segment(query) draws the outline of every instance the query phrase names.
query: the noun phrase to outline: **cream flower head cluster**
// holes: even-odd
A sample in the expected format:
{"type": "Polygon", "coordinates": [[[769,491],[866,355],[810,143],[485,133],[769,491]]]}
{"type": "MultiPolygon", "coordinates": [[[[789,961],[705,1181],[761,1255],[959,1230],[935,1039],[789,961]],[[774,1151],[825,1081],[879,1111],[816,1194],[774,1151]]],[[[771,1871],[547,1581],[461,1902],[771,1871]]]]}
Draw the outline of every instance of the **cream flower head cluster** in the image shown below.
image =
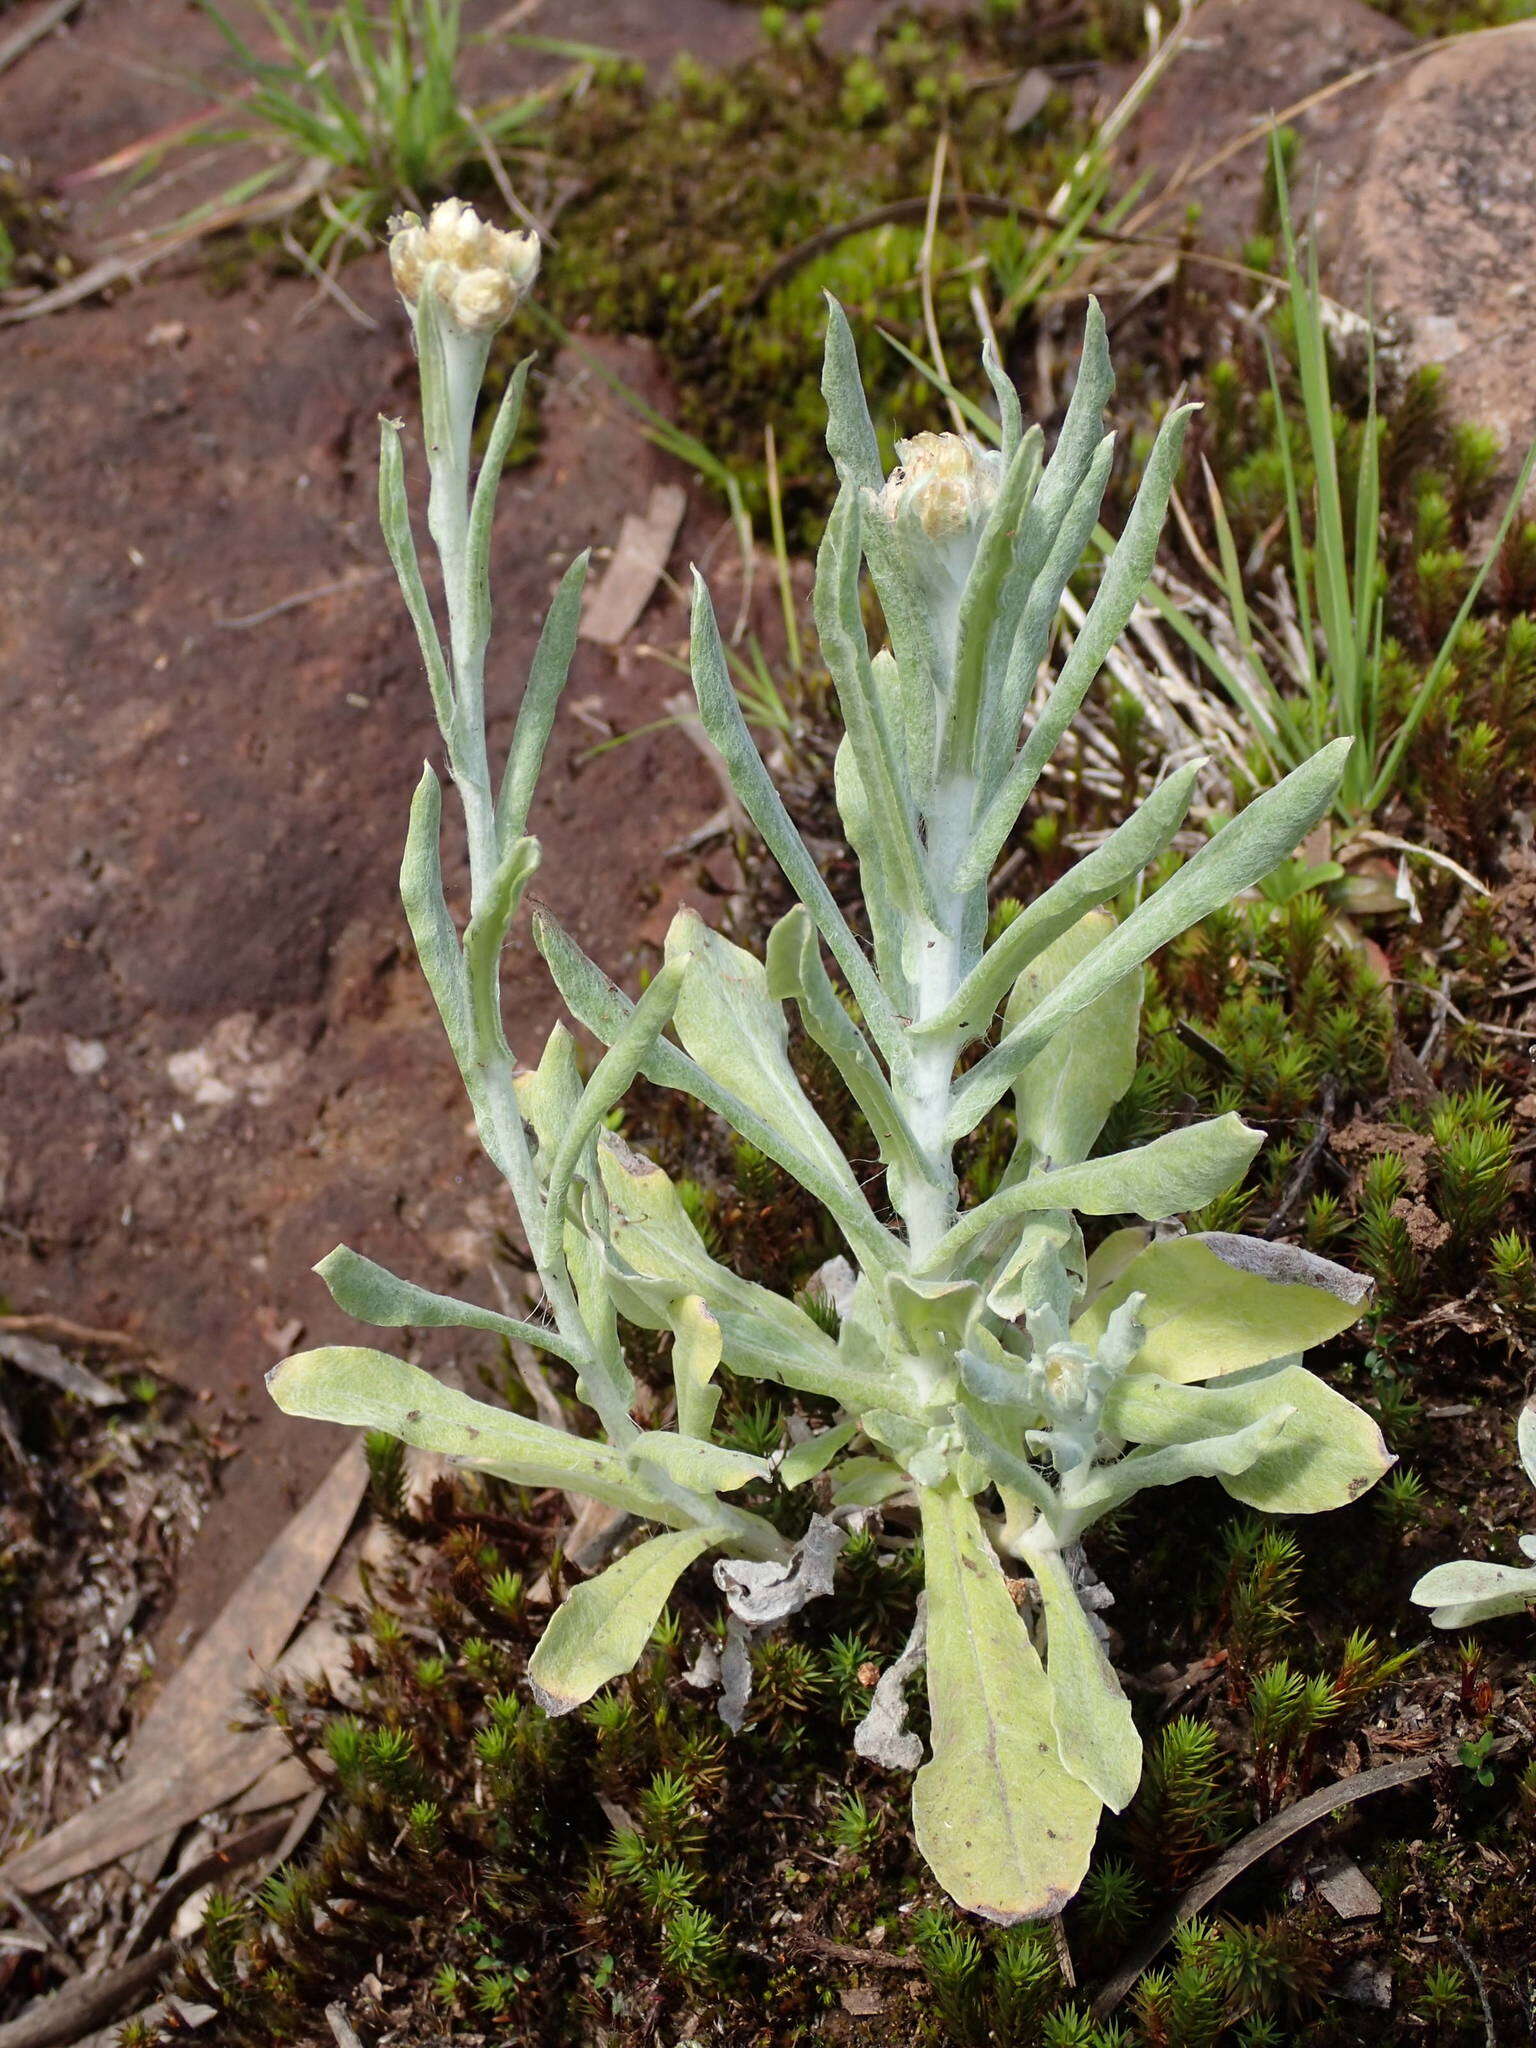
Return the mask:
{"type": "Polygon", "coordinates": [[[969,438],[952,433],[924,432],[896,444],[899,467],[892,471],[880,494],[880,507],[891,520],[914,513],[929,539],[938,542],[954,539],[978,529],[998,494],[1002,461],[996,453],[978,448],[969,438]]]}
{"type": "Polygon", "coordinates": [[[425,225],[415,213],[406,212],[389,221],[391,273],[403,298],[414,307],[429,272],[435,267],[433,287],[448,313],[466,333],[488,335],[504,325],[535,281],[542,253],[537,234],[500,230],[481,220],[473,207],[452,197],[434,206],[425,225]]]}

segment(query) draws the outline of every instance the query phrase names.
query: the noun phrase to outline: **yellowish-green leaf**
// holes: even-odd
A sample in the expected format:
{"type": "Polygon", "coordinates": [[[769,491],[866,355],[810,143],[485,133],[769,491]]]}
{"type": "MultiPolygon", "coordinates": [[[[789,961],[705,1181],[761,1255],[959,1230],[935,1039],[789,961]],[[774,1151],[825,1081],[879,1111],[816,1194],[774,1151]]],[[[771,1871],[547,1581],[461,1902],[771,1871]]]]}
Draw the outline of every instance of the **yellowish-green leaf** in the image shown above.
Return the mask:
{"type": "Polygon", "coordinates": [[[1142,1292],[1147,1297],[1138,1317],[1148,1333],[1134,1367],[1179,1382],[1192,1382],[1291,1357],[1349,1328],[1369,1305],[1371,1281],[1298,1248],[1225,1232],[1154,1241],[1123,1269],[1116,1280],[1097,1295],[1073,1325],[1073,1338],[1092,1347],[1102,1338],[1111,1314],[1131,1293],[1142,1292]]]}
{"type": "Polygon", "coordinates": [[[720,1398],[720,1389],[711,1383],[723,1356],[720,1325],[700,1295],[687,1295],[674,1305],[672,1360],[679,1434],[707,1439],[720,1398]]]}
{"type": "Polygon", "coordinates": [[[913,1814],[917,1844],[943,1887],[962,1908],[1004,1925],[1060,1912],[1086,1875],[1102,1801],[1063,1765],[1053,1728],[1050,1684],[971,1502],[950,1486],[921,1494],[928,1603],[927,1662],[933,1753],[913,1782],[913,1814]]]}
{"type": "Polygon", "coordinates": [[[1121,1811],[1134,1795],[1141,1776],[1142,1747],[1129,1704],[1077,1594],[1059,1549],[1026,1550],[1043,1598],[1047,1633],[1047,1665],[1053,1725],[1063,1765],[1113,1811],[1121,1811]]]}
{"type": "Polygon", "coordinates": [[[680,1574],[719,1537],[709,1530],[686,1530],[657,1536],[645,1541],[600,1574],[572,1589],[547,1625],[529,1663],[528,1676],[538,1704],[550,1715],[562,1715],[587,1702],[602,1686],[631,1670],[647,1645],[680,1574]]]}
{"type": "MultiPolygon", "coordinates": [[[[1112,984],[1023,1068],[1014,1089],[1019,1139],[1031,1147],[1034,1159],[1060,1167],[1085,1160],[1111,1109],[1134,1079],[1143,980],[1139,969],[1112,984]]],[[[1109,912],[1094,910],[1040,953],[1019,976],[1006,1005],[1005,1024],[1009,1030],[1022,1023],[1117,927],[1109,912]]]]}
{"type": "Polygon", "coordinates": [[[1130,1373],[1109,1393],[1104,1427],[1131,1442],[1156,1445],[1192,1444],[1249,1427],[1279,1409],[1290,1411],[1275,1443],[1238,1474],[1221,1476],[1221,1483],[1234,1498],[1268,1513],[1318,1513],[1347,1505],[1371,1487],[1394,1462],[1377,1425],[1364,1412],[1302,1365],[1289,1363],[1272,1370],[1244,1374],[1212,1386],[1177,1385],[1149,1372],[1130,1373]]]}

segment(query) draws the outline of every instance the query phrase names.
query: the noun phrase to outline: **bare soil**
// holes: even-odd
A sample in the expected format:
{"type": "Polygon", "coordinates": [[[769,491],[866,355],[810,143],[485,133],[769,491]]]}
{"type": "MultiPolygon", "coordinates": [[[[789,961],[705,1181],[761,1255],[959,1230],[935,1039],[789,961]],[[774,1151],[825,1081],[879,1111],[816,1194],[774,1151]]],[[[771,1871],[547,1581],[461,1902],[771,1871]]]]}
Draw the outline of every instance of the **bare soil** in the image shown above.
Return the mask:
{"type": "MultiPolygon", "coordinates": [[[[282,1420],[260,1392],[261,1373],[287,1347],[354,1334],[307,1268],[343,1238],[439,1287],[465,1284],[510,1216],[481,1169],[461,1092],[407,943],[394,885],[409,793],[436,740],[415,649],[383,560],[374,514],[376,416],[412,411],[410,342],[381,257],[350,266],[346,283],[372,330],[298,280],[257,281],[218,297],[195,271],[0,334],[0,637],[7,744],[0,776],[10,857],[0,880],[0,1286],[11,1305],[133,1332],[166,1372],[245,1421],[244,1447],[186,1571],[167,1649],[189,1640],[336,1454],[330,1433],[282,1420]]],[[[580,649],[534,820],[547,850],[540,888],[592,952],[620,975],[664,921],[681,872],[666,856],[719,802],[699,755],[672,731],[581,761],[602,732],[649,723],[678,679],[660,662],[580,649]]],[[[579,548],[606,549],[670,467],[618,413],[574,356],[545,368],[540,457],[505,491],[497,541],[498,638],[492,687],[510,713],[550,590],[579,548]]],[[[55,178],[161,124],[186,99],[140,69],[146,50],[195,69],[209,25],[183,4],[126,3],[85,12],[0,81],[0,111],[10,143],[55,178]]],[[[541,965],[525,943],[512,953],[506,1005],[521,1046],[535,1051],[556,1012],[541,965]]],[[[612,344],[608,359],[656,404],[668,399],[643,348],[612,344]]],[[[681,561],[720,544],[718,514],[697,504],[678,547],[681,561]]],[[[672,30],[749,27],[741,9],[669,10],[672,30]]],[[[591,7],[564,29],[597,37],[605,24],[591,7]]]]}

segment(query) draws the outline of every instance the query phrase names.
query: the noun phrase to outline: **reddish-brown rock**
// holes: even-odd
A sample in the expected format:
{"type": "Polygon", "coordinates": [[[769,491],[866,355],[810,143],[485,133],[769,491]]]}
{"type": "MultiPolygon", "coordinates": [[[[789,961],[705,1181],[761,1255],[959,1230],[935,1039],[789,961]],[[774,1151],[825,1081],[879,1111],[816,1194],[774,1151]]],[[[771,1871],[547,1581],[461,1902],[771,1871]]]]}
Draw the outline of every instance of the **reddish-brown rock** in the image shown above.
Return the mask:
{"type": "Polygon", "coordinates": [[[1474,35],[1424,55],[1404,71],[1383,103],[1352,194],[1338,275],[1341,287],[1360,292],[1368,281],[1377,310],[1401,321],[1409,360],[1445,364],[1449,399],[1457,414],[1495,427],[1506,445],[1508,469],[1516,470],[1536,429],[1536,160],[1532,147],[1532,111],[1536,106],[1536,30],[1528,25],[1474,35]]]}

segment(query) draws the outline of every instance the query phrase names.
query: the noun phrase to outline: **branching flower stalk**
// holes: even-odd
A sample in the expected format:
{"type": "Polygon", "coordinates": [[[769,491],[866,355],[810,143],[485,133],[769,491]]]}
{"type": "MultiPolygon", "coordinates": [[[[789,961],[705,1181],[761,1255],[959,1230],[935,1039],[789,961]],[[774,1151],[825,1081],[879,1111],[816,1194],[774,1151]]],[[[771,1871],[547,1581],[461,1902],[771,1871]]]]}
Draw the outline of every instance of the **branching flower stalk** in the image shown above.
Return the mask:
{"type": "Polygon", "coordinates": [[[918,1845],[957,1903],[1001,1922],[1056,1912],[1082,1881],[1102,1807],[1124,1807],[1141,1774],[1141,1743],[1093,1611],[1108,1600],[1081,1551],[1092,1524],[1141,1490],[1206,1474],[1251,1507],[1305,1513],[1352,1501],[1391,1464],[1375,1426],[1299,1361],[1358,1317],[1368,1284],[1309,1253],[1229,1234],[1182,1235],[1175,1221],[1239,1181],[1262,1140],[1233,1114],[1174,1130],[1131,1152],[1094,1156],[1107,1115],[1134,1076],[1143,964],[1157,949],[1267,875],[1329,809],[1349,743],[1330,746],[1258,799],[1119,923],[1109,908],[1170,845],[1184,818],[1199,763],[1173,773],[1137,812],[986,944],[988,880],[1043,769],[1128,620],[1151,570],[1188,409],[1164,420],[1132,511],[1069,653],[1033,711],[1064,592],[1092,536],[1114,451],[1100,424],[1113,384],[1101,316],[1091,304],[1076,393],[1050,460],[998,362],[985,360],[1002,427],[996,453],[951,434],[918,434],[884,477],[847,322],[831,303],[824,386],[839,492],[816,564],[815,619],[846,727],[835,766],[837,805],[860,868],[872,949],[856,937],[791,821],[744,722],[706,587],[695,577],[691,666],[702,722],[797,899],[757,957],[679,911],[657,977],[632,1004],[543,909],[533,934],[570,1013],[608,1049],[585,1083],[562,1025],[530,1071],[516,1067],[500,1014],[499,955],[539,851],[525,829],[538,769],[573,648],[585,559],[572,566],[546,617],[499,787],[486,754],[484,691],[492,509],[528,366],[512,379],[473,482],[469,439],[489,335],[531,280],[536,252],[452,203],[398,229],[391,253],[415,322],[431,483],[427,522],[443,566],[449,645],[441,644],[414,553],[398,428],[384,426],[381,516],[422,652],[470,839],[470,915],[461,935],[443,899],[439,783],[429,767],[416,794],[402,875],[404,905],[489,1155],[507,1180],[534,1255],[549,1320],[520,1321],[413,1286],[342,1246],[318,1267],[340,1305],[376,1325],[485,1327],[538,1346],[570,1365],[602,1438],[571,1436],[470,1399],[390,1354],[344,1346],[294,1356],[269,1377],[285,1410],[383,1429],[507,1479],[597,1496],[663,1528],[571,1593],[545,1630],[528,1675],[550,1712],[576,1707],[637,1660],[681,1572],[709,1550],[731,1613],[721,1712],[739,1723],[747,1692],[746,1636],[831,1591],[845,1520],[901,1498],[921,1513],[927,1588],[909,1649],[883,1677],[855,1747],[889,1766],[912,1769],[918,1845]],[[849,1251],[823,1274],[837,1329],[712,1257],[669,1178],[606,1128],[635,1077],[690,1094],[806,1188],[834,1218],[849,1251]],[[842,1417],[771,1464],[712,1441],[719,1366],[840,1403],[842,1417]],[[788,1059],[788,1004],[836,1070],[879,1142],[890,1212],[877,1209],[788,1059]],[[791,1488],[820,1476],[832,1504],[795,1547],[724,1496],[773,1470],[791,1488]],[[673,1426],[637,1424],[622,1326],[672,1333],[673,1426]],[[964,1209],[955,1152],[1011,1098],[1017,1141],[996,1191],[964,1209]],[[905,1728],[901,1685],[927,1661],[932,1755],[905,1728]],[[1020,1559],[1039,1588],[1033,1623],[1014,1604],[1000,1558],[1020,1559]],[[870,651],[860,596],[868,567],[891,645],[870,651]],[[1088,1254],[1078,1216],[1121,1222],[1088,1254]]]}

